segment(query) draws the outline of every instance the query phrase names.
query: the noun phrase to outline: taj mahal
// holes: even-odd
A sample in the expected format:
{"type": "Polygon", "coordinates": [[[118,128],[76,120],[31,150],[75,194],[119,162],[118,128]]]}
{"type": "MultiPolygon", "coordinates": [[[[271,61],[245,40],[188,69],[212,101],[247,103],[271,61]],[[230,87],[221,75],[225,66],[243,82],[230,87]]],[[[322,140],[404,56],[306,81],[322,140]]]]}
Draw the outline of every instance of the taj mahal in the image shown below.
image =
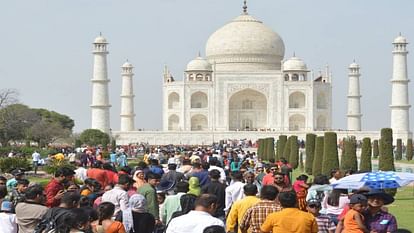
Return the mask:
{"type": "MultiPolygon", "coordinates": [[[[262,22],[249,14],[245,3],[241,14],[217,30],[208,38],[205,48],[205,58],[200,54],[188,63],[184,72],[183,80],[176,80],[166,65],[163,72],[163,127],[162,131],[139,131],[134,127],[135,114],[134,110],[133,65],[127,62],[121,66],[122,87],[121,94],[120,130],[111,131],[109,109],[110,109],[107,71],[108,41],[102,36],[97,37],[93,44],[94,65],[92,83],[92,128],[112,134],[119,144],[146,142],[153,144],[209,144],[224,139],[249,139],[253,141],[265,137],[276,137],[281,134],[296,135],[303,139],[307,133],[321,134],[332,129],[332,75],[328,67],[322,72],[315,74],[309,70],[304,60],[294,55],[285,59],[285,46],[281,37],[262,22]]],[[[409,114],[407,62],[407,40],[400,35],[394,40],[393,60],[392,97],[390,108],[391,116],[391,127],[394,132],[394,138],[408,139],[412,137],[409,124],[409,114]]],[[[360,139],[364,137],[379,138],[379,131],[362,131],[362,117],[360,85],[360,66],[354,62],[349,67],[347,129],[337,131],[338,138],[353,135],[360,139]]]]}

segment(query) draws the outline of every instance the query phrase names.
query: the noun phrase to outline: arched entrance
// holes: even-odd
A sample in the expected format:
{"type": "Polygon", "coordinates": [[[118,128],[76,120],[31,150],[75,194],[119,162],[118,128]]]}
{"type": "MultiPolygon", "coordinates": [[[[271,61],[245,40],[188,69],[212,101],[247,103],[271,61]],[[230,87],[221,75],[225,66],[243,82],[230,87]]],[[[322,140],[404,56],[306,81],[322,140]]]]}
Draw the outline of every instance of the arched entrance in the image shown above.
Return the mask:
{"type": "Polygon", "coordinates": [[[326,130],[327,126],[326,128],[326,117],[322,115],[320,115],[319,117],[318,115],[317,122],[317,130],[326,130]]]}
{"type": "Polygon", "coordinates": [[[175,109],[179,108],[179,95],[175,92],[171,92],[173,93],[169,94],[168,99],[168,108],[171,109],[175,109]]]}
{"type": "Polygon", "coordinates": [[[303,115],[299,114],[295,114],[295,115],[290,116],[289,121],[289,130],[292,131],[296,131],[305,130],[305,117],[303,115]]]}
{"type": "Polygon", "coordinates": [[[290,93],[289,100],[289,108],[305,108],[306,103],[306,99],[305,95],[301,92],[295,92],[291,94],[290,93]]]}
{"type": "Polygon", "coordinates": [[[229,100],[229,130],[254,130],[263,128],[267,128],[267,100],[265,95],[259,92],[252,89],[245,89],[232,95],[229,100]]]}
{"type": "Polygon", "coordinates": [[[179,117],[175,114],[174,114],[170,116],[168,120],[168,130],[173,131],[179,130],[179,117]]]}
{"type": "Polygon", "coordinates": [[[208,99],[207,94],[204,93],[199,91],[191,95],[191,108],[206,108],[208,105],[208,99]]]}
{"type": "Polygon", "coordinates": [[[191,117],[191,131],[200,131],[207,130],[208,128],[208,121],[206,116],[204,115],[198,114],[191,117]]]}

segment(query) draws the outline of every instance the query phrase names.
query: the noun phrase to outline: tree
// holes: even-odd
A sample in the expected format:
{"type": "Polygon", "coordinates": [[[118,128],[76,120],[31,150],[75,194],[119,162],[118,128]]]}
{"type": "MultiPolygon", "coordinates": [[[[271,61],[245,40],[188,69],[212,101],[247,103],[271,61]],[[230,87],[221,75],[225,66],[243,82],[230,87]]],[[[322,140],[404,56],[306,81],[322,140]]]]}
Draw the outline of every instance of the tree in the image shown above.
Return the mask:
{"type": "Polygon", "coordinates": [[[347,138],[344,142],[345,153],[344,155],[343,164],[341,164],[341,168],[344,170],[349,170],[356,171],[358,170],[357,165],[356,146],[356,140],[353,138],[347,138]]]}
{"type": "Polygon", "coordinates": [[[395,160],[402,160],[402,139],[397,139],[396,152],[395,156],[395,160]]]}
{"type": "Polygon", "coordinates": [[[279,161],[281,157],[284,157],[283,153],[284,153],[285,146],[287,142],[287,136],[285,135],[280,135],[279,138],[277,148],[277,153],[276,162],[278,159],[279,161]]]}
{"type": "Polygon", "coordinates": [[[378,140],[374,140],[373,143],[373,158],[378,158],[379,154],[379,144],[378,140]]]}
{"type": "Polygon", "coordinates": [[[36,142],[37,142],[40,147],[44,147],[44,146],[54,142],[58,139],[62,138],[69,137],[71,132],[68,128],[64,128],[57,122],[47,122],[43,120],[41,120],[37,122],[29,129],[30,133],[30,139],[36,142]]]}
{"type": "Polygon", "coordinates": [[[305,168],[305,172],[311,175],[312,175],[312,169],[314,157],[315,147],[316,134],[307,134],[306,137],[305,147],[306,155],[305,168]]]}
{"type": "Polygon", "coordinates": [[[371,153],[372,155],[371,139],[366,137],[367,138],[363,138],[362,147],[360,165],[360,169],[359,167],[360,172],[371,172],[372,170],[371,153]]]}
{"type": "Polygon", "coordinates": [[[41,116],[42,120],[48,123],[58,123],[60,124],[62,128],[72,131],[72,130],[74,126],[74,120],[67,116],[62,114],[60,114],[54,111],[50,111],[46,109],[32,109],[36,112],[41,116]]]}
{"type": "Polygon", "coordinates": [[[322,174],[322,165],[323,159],[324,141],[324,137],[322,136],[318,136],[316,139],[315,144],[315,148],[313,164],[312,169],[312,174],[315,176],[322,174]]]}
{"type": "Polygon", "coordinates": [[[13,104],[17,104],[19,102],[18,99],[18,95],[19,95],[18,91],[14,89],[10,89],[6,88],[7,89],[1,89],[0,92],[0,109],[8,106],[13,104]]]}
{"type": "Polygon", "coordinates": [[[291,165],[293,169],[294,169],[298,168],[299,164],[299,152],[298,137],[296,136],[291,136],[290,143],[290,148],[289,162],[291,165]]]}
{"type": "Polygon", "coordinates": [[[110,140],[109,137],[109,135],[97,129],[86,129],[88,130],[84,130],[80,135],[80,139],[82,143],[91,146],[96,146],[101,145],[106,147],[108,144],[110,140]]]}
{"type": "Polygon", "coordinates": [[[324,137],[324,146],[323,159],[322,170],[322,174],[329,176],[331,171],[334,169],[338,169],[339,167],[339,163],[337,145],[337,134],[334,132],[325,132],[324,137]]]}
{"type": "Polygon", "coordinates": [[[291,140],[292,136],[288,137],[288,138],[284,148],[283,155],[279,158],[286,158],[284,159],[289,160],[290,156],[291,144],[291,140]]]}
{"type": "Polygon", "coordinates": [[[380,149],[379,160],[379,170],[382,171],[395,171],[394,161],[393,156],[393,151],[392,144],[393,140],[392,133],[392,129],[390,128],[384,128],[382,129],[381,130],[380,149]]]}
{"type": "Polygon", "coordinates": [[[407,142],[406,157],[407,160],[410,161],[412,160],[413,156],[413,141],[412,139],[408,139],[407,142]]]}
{"type": "Polygon", "coordinates": [[[268,160],[273,159],[275,159],[275,151],[274,138],[272,137],[270,138],[266,138],[267,142],[267,144],[265,145],[267,145],[266,149],[267,157],[268,160]]]}
{"type": "Polygon", "coordinates": [[[343,171],[344,170],[346,169],[344,168],[346,164],[346,154],[345,150],[346,150],[345,144],[347,139],[343,137],[342,142],[340,145],[341,151],[340,167],[343,171]]]}

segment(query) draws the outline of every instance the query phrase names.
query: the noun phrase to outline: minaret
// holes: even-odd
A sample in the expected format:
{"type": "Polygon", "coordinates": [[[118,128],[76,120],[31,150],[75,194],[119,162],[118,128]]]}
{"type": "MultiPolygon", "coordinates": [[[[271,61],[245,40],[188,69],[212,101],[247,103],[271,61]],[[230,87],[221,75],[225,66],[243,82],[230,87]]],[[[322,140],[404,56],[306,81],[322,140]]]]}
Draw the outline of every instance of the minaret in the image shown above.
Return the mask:
{"type": "Polygon", "coordinates": [[[122,79],[121,102],[121,112],[120,116],[121,118],[121,122],[120,131],[135,131],[134,120],[135,116],[134,109],[134,98],[135,96],[133,90],[133,71],[132,73],[133,67],[127,60],[122,66],[122,79]]]}
{"type": "Polygon", "coordinates": [[[360,68],[358,64],[354,61],[349,67],[349,78],[348,97],[347,95],[348,101],[348,107],[347,118],[348,130],[353,131],[361,131],[361,118],[362,118],[360,101],[361,97],[360,92],[360,86],[359,82],[360,72],[359,73],[360,68]]]}
{"type": "Polygon", "coordinates": [[[106,133],[110,134],[110,108],[109,99],[108,84],[110,81],[107,76],[107,53],[108,55],[107,46],[107,42],[105,38],[100,35],[95,40],[93,44],[94,46],[93,55],[94,53],[94,63],[92,83],[92,102],[91,106],[92,114],[92,124],[91,128],[100,130],[106,133]]]}
{"type": "Polygon", "coordinates": [[[393,54],[393,74],[391,82],[392,84],[392,101],[390,106],[391,110],[391,127],[394,133],[405,133],[409,132],[409,108],[411,107],[409,103],[408,90],[408,82],[409,82],[407,74],[407,56],[408,52],[406,48],[407,42],[405,38],[400,35],[393,42],[394,47],[393,54]]]}

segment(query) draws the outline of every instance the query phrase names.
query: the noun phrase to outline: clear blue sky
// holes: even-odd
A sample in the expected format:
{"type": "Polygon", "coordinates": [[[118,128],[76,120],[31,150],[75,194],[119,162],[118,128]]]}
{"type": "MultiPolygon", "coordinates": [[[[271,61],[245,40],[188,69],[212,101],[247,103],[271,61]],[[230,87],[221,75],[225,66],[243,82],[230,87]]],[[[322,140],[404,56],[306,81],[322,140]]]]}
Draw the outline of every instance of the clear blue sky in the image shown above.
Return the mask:
{"type": "MultiPolygon", "coordinates": [[[[128,59],[135,67],[134,74],[136,128],[162,129],[162,73],[164,64],[168,65],[176,78],[181,79],[186,65],[200,51],[204,56],[205,44],[210,34],[241,13],[243,0],[150,0],[144,1],[120,0],[46,0],[30,1],[14,0],[0,2],[0,88],[15,88],[19,90],[21,102],[32,107],[45,108],[69,115],[76,122],[75,131],[80,131],[90,127],[91,84],[93,57],[91,53],[93,39],[102,32],[109,42],[108,66],[110,82],[111,126],[112,130],[119,130],[120,96],[121,87],[120,66],[128,59]]],[[[346,128],[347,67],[355,59],[361,66],[361,77],[363,130],[376,130],[390,125],[390,114],[392,62],[392,41],[400,32],[414,43],[414,13],[414,1],[394,0],[346,0],[341,1],[323,0],[250,0],[247,5],[250,14],[261,20],[281,36],[286,46],[286,59],[294,53],[306,61],[309,68],[316,72],[329,63],[333,74],[333,128],[346,128]]],[[[409,78],[413,80],[414,58],[409,53],[409,78]]],[[[414,105],[414,88],[410,82],[410,103],[414,105]]],[[[411,130],[414,123],[413,111],[410,112],[411,130]]],[[[414,51],[413,44],[409,44],[408,49],[414,51]]]]}

